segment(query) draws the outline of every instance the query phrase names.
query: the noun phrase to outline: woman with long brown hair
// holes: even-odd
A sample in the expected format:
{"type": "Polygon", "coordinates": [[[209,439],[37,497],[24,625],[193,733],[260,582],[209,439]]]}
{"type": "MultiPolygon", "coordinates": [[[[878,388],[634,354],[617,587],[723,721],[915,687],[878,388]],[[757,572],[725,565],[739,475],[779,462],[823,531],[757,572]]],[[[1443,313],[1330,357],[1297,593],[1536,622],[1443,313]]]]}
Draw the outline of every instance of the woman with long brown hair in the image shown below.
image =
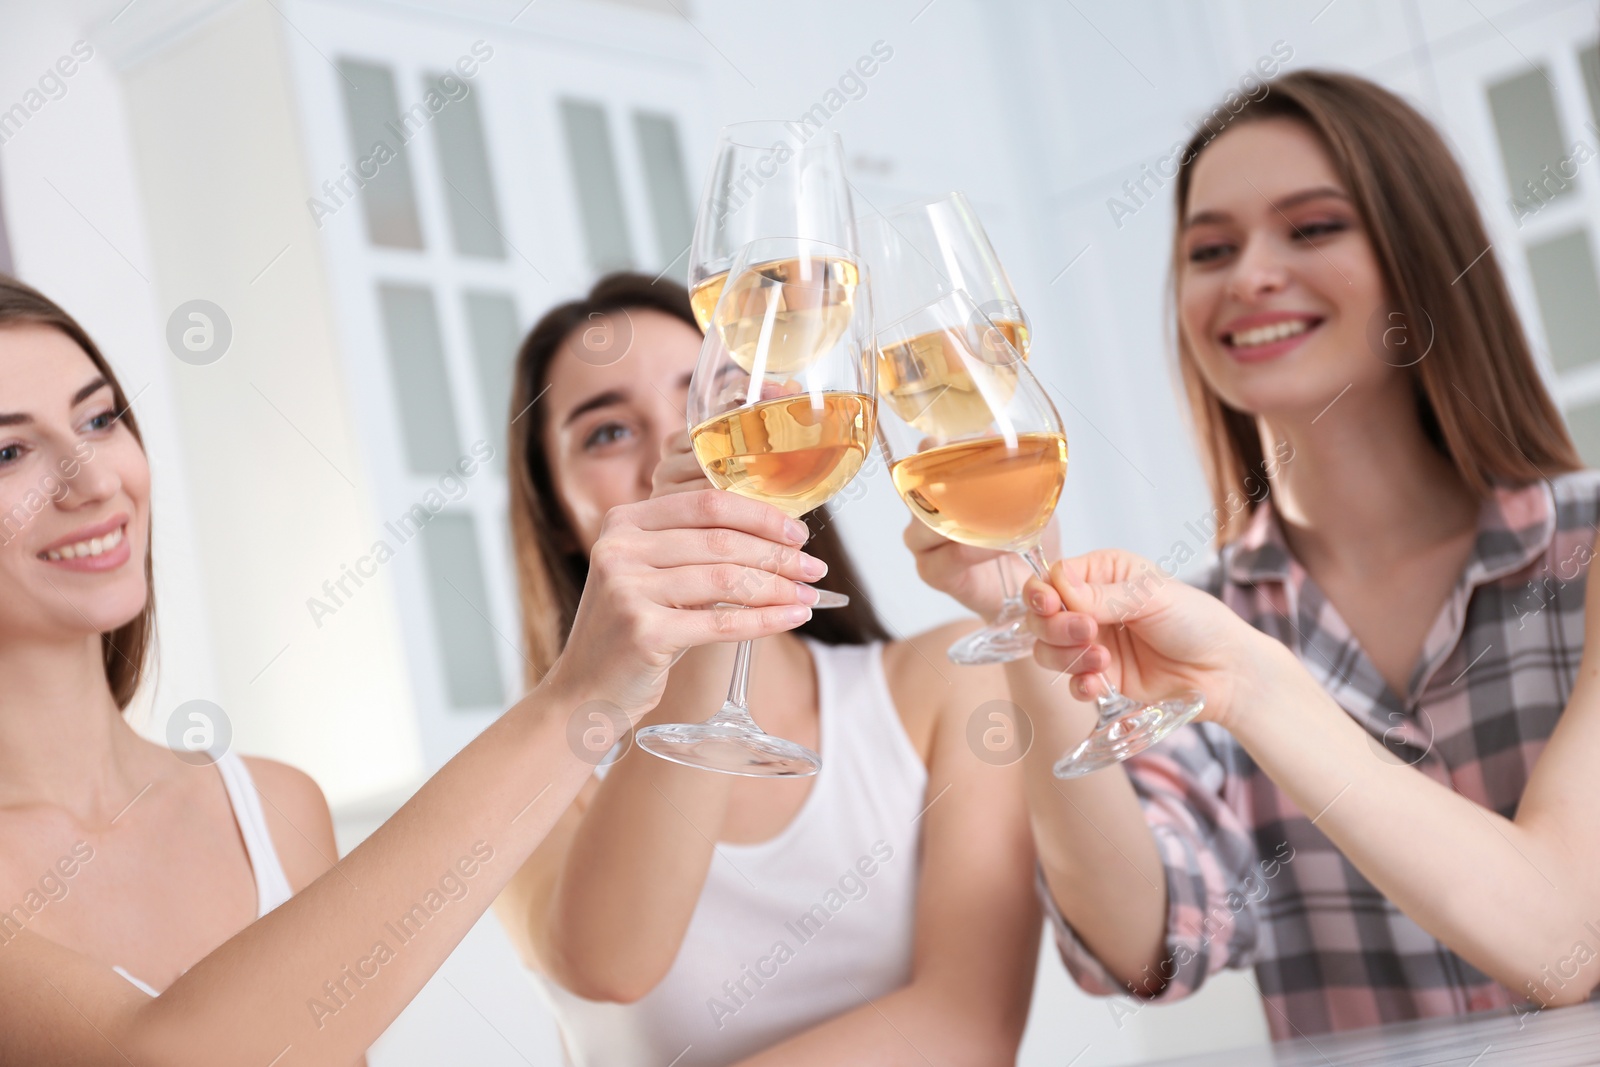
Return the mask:
{"type": "MultiPolygon", "coordinates": [[[[1580,998],[1595,984],[1600,886],[1593,829],[1564,840],[1580,809],[1555,817],[1564,791],[1578,785],[1572,752],[1535,782],[1533,768],[1579,681],[1586,568],[1600,513],[1600,483],[1582,467],[1531,355],[1469,189],[1438,131],[1396,95],[1355,76],[1306,70],[1277,79],[1212,139],[1208,130],[1187,145],[1177,185],[1172,271],[1178,357],[1213,494],[1219,558],[1193,583],[1229,607],[1168,580],[1199,548],[1185,531],[1156,565],[1114,552],[1084,557],[1029,585],[1038,662],[1011,665],[1009,683],[1039,729],[1026,776],[1048,903],[1066,964],[1084,988],[1165,1002],[1187,995],[1219,968],[1253,966],[1275,1038],[1310,1035],[1394,1020],[1580,998]],[[1080,700],[1099,690],[1096,670],[1138,692],[1196,685],[1208,698],[1204,719],[1123,766],[1065,782],[1052,779],[1050,761],[1086,733],[1093,714],[1081,704],[1066,709],[1051,681],[1067,670],[1080,700]],[[1562,991],[1527,984],[1565,959],[1562,991]]],[[[982,555],[919,537],[923,574],[953,589],[982,555]]],[[[1562,729],[1599,755],[1593,721],[1562,729]]]]}
{"type": "Polygon", "coordinates": [[[707,490],[617,508],[602,531],[571,626],[573,641],[534,688],[431,778],[398,813],[338,864],[328,807],[313,780],[288,766],[232,753],[176,754],[139,736],[122,716],[144,679],[154,631],[151,474],[135,419],[109,362],[71,315],[37,291],[0,274],[0,1000],[0,1062],[11,1064],[348,1065],[356,1062],[442,963],[550,828],[591,770],[568,743],[568,724],[596,704],[629,722],[655,704],[671,660],[695,642],[773,635],[810,617],[801,593],[804,529],[770,506],[707,490]],[[728,576],[742,582],[749,611],[712,609],[728,576]]]}
{"type": "MultiPolygon", "coordinates": [[[[811,779],[742,778],[669,763],[635,748],[601,766],[495,907],[557,1017],[571,1063],[784,1064],[831,1062],[923,1063],[921,1049],[936,1049],[946,1062],[986,1064],[1013,1060],[1027,1015],[1040,916],[1031,888],[1033,859],[1018,771],[968,741],[970,723],[1002,675],[938,666],[959,625],[888,641],[824,509],[811,513],[809,550],[828,565],[816,583],[850,595],[851,608],[818,612],[794,634],[765,640],[757,648],[749,702],[762,729],[820,751],[823,769],[811,779]]],[[[513,516],[530,682],[573,640],[568,606],[603,547],[593,542],[607,509],[702,490],[707,483],[688,447],[683,404],[702,340],[683,287],[641,275],[603,277],[585,298],[552,308],[530,332],[517,359],[509,449],[513,516]]],[[[672,666],[666,696],[644,723],[702,721],[720,707],[734,652],[729,644],[686,655],[672,666]]]]}

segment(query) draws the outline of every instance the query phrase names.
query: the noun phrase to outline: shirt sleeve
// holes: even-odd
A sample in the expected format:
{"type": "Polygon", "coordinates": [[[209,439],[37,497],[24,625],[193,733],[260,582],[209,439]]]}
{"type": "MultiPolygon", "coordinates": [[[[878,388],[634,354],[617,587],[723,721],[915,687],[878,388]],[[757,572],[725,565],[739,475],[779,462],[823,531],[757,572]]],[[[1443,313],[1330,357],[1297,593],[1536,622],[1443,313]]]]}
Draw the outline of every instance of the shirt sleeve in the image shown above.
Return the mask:
{"type": "MultiPolygon", "coordinates": [[[[1165,948],[1161,962],[1132,987],[1117,980],[1091,952],[1055,904],[1040,869],[1035,881],[1065,966],[1082,989],[1096,995],[1130,994],[1157,1002],[1177,1001],[1198,989],[1210,975],[1225,967],[1242,968],[1253,962],[1261,924],[1258,904],[1267,891],[1252,831],[1225,798],[1230,786],[1242,780],[1234,766],[1239,750],[1227,731],[1212,724],[1195,724],[1181,728],[1156,747],[1125,764],[1164,867],[1167,908],[1165,948]]],[[[1214,572],[1192,583],[1207,589],[1214,572]]]]}

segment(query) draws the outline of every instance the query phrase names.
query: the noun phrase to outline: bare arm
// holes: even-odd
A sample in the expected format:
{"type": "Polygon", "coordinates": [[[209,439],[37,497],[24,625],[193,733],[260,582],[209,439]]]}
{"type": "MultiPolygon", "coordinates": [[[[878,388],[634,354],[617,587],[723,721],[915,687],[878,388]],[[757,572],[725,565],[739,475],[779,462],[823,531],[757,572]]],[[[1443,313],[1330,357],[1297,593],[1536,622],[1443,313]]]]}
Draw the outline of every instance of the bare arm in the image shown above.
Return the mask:
{"type": "Polygon", "coordinates": [[[614,509],[591,560],[590,577],[574,628],[577,639],[544,681],[431,778],[400,811],[346,858],[299,894],[204,957],[158,998],[146,998],[99,963],[26,930],[0,948],[0,994],[9,1006],[0,1035],[0,1061],[12,1063],[251,1065],[279,1062],[349,1067],[416,994],[554,823],[591,770],[568,746],[567,727],[571,714],[601,700],[633,720],[656,703],[671,663],[688,645],[784,631],[806,618],[790,581],[759,571],[770,590],[754,610],[735,612],[679,607],[715,603],[718,584],[706,548],[709,530],[732,528],[746,551],[724,566],[745,567],[800,539],[775,509],[726,494],[704,493],[614,509]]]}
{"type": "MultiPolygon", "coordinates": [[[[526,963],[584,998],[623,1003],[637,1001],[660,982],[674,962],[704,886],[727,810],[733,778],[674,764],[632,748],[604,776],[589,783],[549,839],[519,873],[496,909],[526,963]],[[650,886],[650,908],[636,907],[636,886],[650,886]]],[[[674,665],[659,705],[641,724],[703,721],[722,704],[733,663],[733,645],[721,644],[692,649],[674,665]]],[[[655,498],[706,490],[707,484],[684,434],[680,433],[654,473],[655,498]]],[[[744,603],[759,587],[730,572],[718,600],[744,603]]],[[[791,548],[759,564],[794,574],[803,557],[791,548]]],[[[713,553],[727,546],[711,544],[713,553]]]]}
{"type": "MultiPolygon", "coordinates": [[[[1195,685],[1208,695],[1208,715],[1228,728],[1260,766],[1304,811],[1319,812],[1318,825],[1359,870],[1419,925],[1508,988],[1556,1005],[1581,1001],[1600,983],[1600,961],[1591,924],[1600,916],[1600,826],[1592,816],[1600,802],[1600,782],[1592,768],[1600,753],[1600,589],[1592,581],[1587,589],[1585,653],[1574,694],[1532,775],[1514,820],[1504,818],[1393,758],[1331,699],[1284,647],[1249,627],[1216,600],[1175,584],[1165,587],[1119,629],[1097,635],[1105,645],[1086,653],[1084,641],[1059,639],[1059,655],[1084,655],[1078,671],[1108,668],[1112,677],[1137,671],[1143,685],[1195,685]],[[1563,980],[1553,988],[1546,978],[1552,972],[1563,980]]],[[[1113,621],[1099,584],[1075,585],[1063,575],[1054,584],[1070,606],[1104,623],[1113,621]]],[[[1064,628],[1066,614],[1051,621],[1064,628]]]]}
{"type": "MultiPolygon", "coordinates": [[[[1033,850],[1017,764],[997,766],[982,760],[968,744],[967,724],[974,710],[1003,691],[1003,674],[996,668],[951,667],[942,678],[926,667],[895,687],[896,700],[939,702],[929,769],[916,919],[912,978],[907,985],[797,1035],[744,1062],[750,1067],[856,1062],[923,1067],[929,1062],[981,1065],[1013,1062],[1025,1025],[1039,942],[1040,916],[1033,883],[1033,850]]],[[[942,655],[955,634],[949,626],[914,639],[928,656],[942,655]]]]}
{"type": "MultiPolygon", "coordinates": [[[[629,1003],[645,995],[666,975],[676,957],[704,885],[727,810],[732,778],[677,765],[632,748],[601,777],[592,777],[544,845],[526,863],[495,907],[526,964],[587,999],[629,1003]],[[650,908],[637,907],[637,886],[650,886],[650,908]]],[[[640,724],[701,720],[719,704],[731,664],[731,649],[712,647],[687,655],[673,669],[661,705],[640,724]]]]}
{"type": "MultiPolygon", "coordinates": [[[[1122,985],[1145,980],[1164,948],[1166,923],[1166,897],[1163,866],[1131,783],[1120,768],[1062,782],[1051,773],[1055,760],[1089,733],[1094,721],[1093,707],[1071,698],[1058,670],[1048,670],[1029,659],[1004,665],[1011,699],[1029,716],[1035,739],[1021,764],[1026,800],[1039,862],[1052,897],[1068,921],[1082,933],[1086,945],[1122,985]]],[[[913,520],[903,535],[925,582],[962,602],[975,613],[992,614],[999,591],[989,587],[994,569],[989,561],[1004,554],[951,542],[913,520]]]]}

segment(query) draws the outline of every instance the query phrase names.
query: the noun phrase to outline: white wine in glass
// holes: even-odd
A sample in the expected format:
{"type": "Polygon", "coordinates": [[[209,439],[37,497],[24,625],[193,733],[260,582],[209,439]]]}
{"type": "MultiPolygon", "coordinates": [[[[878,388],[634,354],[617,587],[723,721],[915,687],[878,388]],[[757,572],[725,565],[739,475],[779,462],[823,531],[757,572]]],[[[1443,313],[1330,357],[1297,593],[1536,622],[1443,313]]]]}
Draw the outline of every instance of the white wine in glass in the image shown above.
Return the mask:
{"type": "MultiPolygon", "coordinates": [[[[1059,414],[1020,355],[966,293],[957,290],[877,331],[880,353],[916,340],[925,347],[934,345],[971,380],[972,406],[987,405],[988,419],[978,427],[975,414],[958,433],[933,432],[902,417],[889,402],[880,407],[879,434],[895,488],[917,519],[947,538],[960,543],[1018,553],[1041,580],[1049,574],[1039,541],[1061,497],[1069,452],[1059,414]]],[[[1097,699],[1098,720],[1089,737],[1054,765],[1056,777],[1070,778],[1119,762],[1150,747],[1203,710],[1203,696],[1193,690],[1151,704],[1124,696],[1102,676],[1106,693],[1097,699]]]]}
{"type": "MultiPolygon", "coordinates": [[[[796,368],[796,354],[819,349],[821,340],[851,313],[848,302],[857,288],[854,214],[840,137],[787,121],[752,121],[723,126],[703,190],[688,258],[687,280],[693,313],[703,333],[709,328],[735,258],[754,241],[772,238],[810,239],[842,250],[848,255],[827,265],[832,284],[819,291],[803,285],[789,292],[789,300],[813,300],[834,312],[825,316],[790,315],[787,307],[779,312],[777,326],[788,326],[790,319],[804,323],[816,336],[802,337],[786,332],[783,345],[762,344],[768,365],[754,372],[759,376],[796,368]],[[842,309],[836,298],[848,298],[842,309]]],[[[734,312],[721,327],[733,336],[724,339],[747,371],[765,316],[764,306],[754,316],[734,312]]],[[[800,264],[776,252],[762,274],[780,279],[800,264]]],[[[816,609],[840,608],[849,604],[848,594],[819,588],[816,609]]],[[[766,287],[747,278],[741,304],[766,287]]],[[[821,264],[819,256],[806,259],[807,268],[821,264]]]]}
{"type": "MultiPolygon", "coordinates": [[[[877,400],[870,303],[861,266],[848,249],[807,240],[772,238],[752,241],[733,263],[725,289],[712,313],[690,386],[687,415],[693,451],[708,479],[719,488],[771,504],[795,519],[823,505],[855,477],[864,464],[875,435],[877,400]]],[[[638,745],[656,756],[687,765],[739,775],[780,777],[814,775],[821,766],[818,754],[796,743],[768,735],[755,724],[746,705],[752,641],[740,642],[727,698],[721,709],[705,723],[652,725],[637,732],[638,745]]]]}
{"type": "MultiPolygon", "coordinates": [[[[885,321],[894,321],[943,294],[962,289],[977,303],[979,312],[1003,334],[1012,351],[1026,360],[1033,333],[1009,279],[977,215],[962,193],[956,191],[866,215],[856,221],[863,257],[874,271],[876,313],[885,321]]],[[[972,380],[944,350],[938,334],[908,340],[885,352],[880,364],[880,398],[901,417],[927,432],[958,436],[986,422],[985,399],[974,394],[972,380]]],[[[1012,586],[1005,557],[995,559],[1003,599],[996,621],[963,637],[949,648],[949,659],[960,664],[1000,663],[1028,656],[1034,638],[1024,627],[1026,608],[1012,586]]]]}
{"type": "Polygon", "coordinates": [[[721,128],[711,170],[704,186],[689,251],[688,284],[692,309],[703,333],[707,329],[734,259],[753,240],[778,237],[813,239],[855,253],[857,248],[853,211],[840,137],[786,121],[755,121],[732,124],[721,128]]]}

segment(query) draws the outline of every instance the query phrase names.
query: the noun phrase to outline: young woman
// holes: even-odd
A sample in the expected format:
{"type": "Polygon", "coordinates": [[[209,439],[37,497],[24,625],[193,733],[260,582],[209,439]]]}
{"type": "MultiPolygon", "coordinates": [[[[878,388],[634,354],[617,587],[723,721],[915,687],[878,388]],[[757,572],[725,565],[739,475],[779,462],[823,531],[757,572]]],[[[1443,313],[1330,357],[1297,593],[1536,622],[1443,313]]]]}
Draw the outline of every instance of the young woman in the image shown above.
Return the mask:
{"type": "MultiPolygon", "coordinates": [[[[1086,989],[1169,1001],[1191,992],[1221,966],[1254,966],[1275,1038],[1309,1035],[1395,1020],[1504,1007],[1525,998],[1532,959],[1583,938],[1598,951],[1597,933],[1576,922],[1581,881],[1541,890],[1561,907],[1535,921],[1524,860],[1560,884],[1560,867],[1543,851],[1493,858],[1494,871],[1463,861],[1423,874],[1428,861],[1505,823],[1524,801],[1534,764],[1576,686],[1583,641],[1584,568],[1600,517],[1600,485],[1581,465],[1536,369],[1468,187],[1437,131],[1395,95],[1354,76],[1307,71],[1280,78],[1214,139],[1191,142],[1178,178],[1173,267],[1178,350],[1214,498],[1220,558],[1198,583],[1256,628],[1291,652],[1325,695],[1279,684],[1260,692],[1212,619],[1189,633],[1182,658],[1214,669],[1197,672],[1213,721],[1182,731],[1124,767],[1058,783],[1050,761],[1088,732],[1091,708],[1060,709],[1058,671],[1106,665],[1106,654],[1084,651],[1095,630],[1077,613],[1036,620],[1040,664],[1011,665],[1013,699],[1033,711],[1038,735],[1025,765],[1047,901],[1068,967],[1086,989]],[[1477,816],[1473,838],[1448,839],[1477,816]]],[[[1128,572],[1110,616],[1165,618],[1166,579],[1201,546],[1179,539],[1159,566],[1128,572]]],[[[917,534],[924,576],[979,603],[980,555],[917,534]]],[[[1170,691],[1173,680],[1139,656],[1118,655],[1129,691],[1170,691]]],[[[1176,632],[1150,622],[1116,644],[1176,632]]],[[[1042,583],[1029,587],[1047,612],[1053,597],[1042,583]]]]}
{"type": "Polygon", "coordinates": [[[139,737],[121,716],[142,681],[153,631],[150,472],[127,397],[94,342],[60,306],[0,275],[0,999],[0,1063],[219,1065],[310,1064],[349,1067],[421,988],[550,828],[592,769],[568,745],[569,719],[599,702],[634,720],[655,704],[673,660],[691,643],[777,634],[810,616],[800,597],[805,530],[771,507],[710,490],[615,508],[599,532],[583,597],[573,614],[572,643],[532,691],[434,776],[394,817],[337,866],[328,809],[312,780],[284,765],[223,754],[214,764],[194,765],[139,737]],[[750,611],[712,610],[729,573],[743,583],[750,611]]]}
{"type": "MultiPolygon", "coordinates": [[[[986,764],[967,740],[969,719],[1003,678],[997,673],[954,671],[943,659],[953,628],[887,643],[824,511],[818,511],[809,550],[829,564],[821,583],[853,597],[850,609],[820,612],[796,633],[760,642],[749,701],[762,728],[820,751],[824,767],[813,779],[745,779],[673,764],[633,748],[592,778],[501,899],[496,909],[556,1013],[573,1063],[780,1064],[855,1062],[922,1064],[935,1049],[942,1062],[988,1064],[1012,1060],[1024,1026],[1037,948],[1039,912],[1031,891],[1033,859],[1017,768],[986,764]]],[[[603,548],[595,541],[607,510],[700,489],[706,484],[686,443],[683,404],[702,340],[683,288],[633,274],[603,278],[584,299],[555,308],[531,331],[518,358],[513,412],[543,397],[511,426],[513,517],[529,658],[538,670],[579,640],[567,607],[603,548]]],[[[730,675],[732,646],[687,655],[671,670],[666,695],[645,723],[705,720],[721,706],[730,675]]]]}

